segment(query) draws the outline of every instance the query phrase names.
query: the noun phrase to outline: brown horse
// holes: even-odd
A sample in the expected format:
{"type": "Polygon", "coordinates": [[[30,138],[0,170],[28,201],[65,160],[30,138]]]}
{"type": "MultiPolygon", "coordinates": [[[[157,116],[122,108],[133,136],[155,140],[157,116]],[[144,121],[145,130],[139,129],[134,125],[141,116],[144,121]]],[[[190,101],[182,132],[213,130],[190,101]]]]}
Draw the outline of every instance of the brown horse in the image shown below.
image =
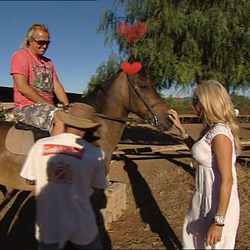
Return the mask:
{"type": "MultiPolygon", "coordinates": [[[[143,118],[148,117],[154,119],[156,124],[163,130],[167,130],[171,128],[172,124],[167,117],[167,111],[169,107],[165,101],[160,96],[157,92],[155,87],[149,79],[143,69],[135,75],[131,76],[122,71],[120,71],[108,80],[96,86],[94,90],[80,100],[79,101],[87,103],[93,106],[100,115],[97,117],[98,121],[102,123],[97,132],[101,139],[92,142],[105,151],[107,166],[108,166],[112,156],[112,154],[122,135],[129,112],[133,112],[143,118]]],[[[16,189],[27,190],[33,190],[32,186],[27,185],[25,181],[18,175],[26,156],[11,153],[6,149],[5,140],[7,134],[12,124],[8,122],[0,122],[0,184],[16,189]]]]}

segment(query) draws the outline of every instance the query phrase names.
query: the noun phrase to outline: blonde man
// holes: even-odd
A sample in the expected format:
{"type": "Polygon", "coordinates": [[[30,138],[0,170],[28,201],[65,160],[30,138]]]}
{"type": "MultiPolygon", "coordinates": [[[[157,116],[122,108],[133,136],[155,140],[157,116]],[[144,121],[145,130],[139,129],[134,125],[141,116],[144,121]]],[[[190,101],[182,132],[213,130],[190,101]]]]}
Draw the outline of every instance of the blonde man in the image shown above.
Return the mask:
{"type": "Polygon", "coordinates": [[[54,114],[57,109],[54,105],[53,98],[53,92],[59,100],[67,106],[69,102],[68,98],[55,70],[54,65],[51,60],[43,56],[48,48],[50,41],[50,35],[47,25],[36,23],[29,28],[21,45],[21,49],[20,49],[14,53],[11,59],[11,68],[10,73],[13,77],[15,107],[13,112],[17,120],[17,121],[34,126],[43,130],[47,130],[53,135],[63,132],[64,125],[58,118],[54,118],[54,114]]]}

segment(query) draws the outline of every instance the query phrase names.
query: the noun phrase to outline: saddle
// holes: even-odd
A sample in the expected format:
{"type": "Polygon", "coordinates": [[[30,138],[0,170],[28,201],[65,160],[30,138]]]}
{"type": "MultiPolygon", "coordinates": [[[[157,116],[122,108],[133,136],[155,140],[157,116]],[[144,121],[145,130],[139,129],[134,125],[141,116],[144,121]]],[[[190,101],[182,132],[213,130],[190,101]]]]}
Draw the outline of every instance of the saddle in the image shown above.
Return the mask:
{"type": "Polygon", "coordinates": [[[9,130],[7,134],[5,143],[7,150],[14,154],[27,155],[28,152],[31,147],[34,143],[37,140],[45,137],[49,137],[50,135],[48,131],[43,131],[33,126],[21,123],[16,123],[16,124],[12,126],[9,130]]]}

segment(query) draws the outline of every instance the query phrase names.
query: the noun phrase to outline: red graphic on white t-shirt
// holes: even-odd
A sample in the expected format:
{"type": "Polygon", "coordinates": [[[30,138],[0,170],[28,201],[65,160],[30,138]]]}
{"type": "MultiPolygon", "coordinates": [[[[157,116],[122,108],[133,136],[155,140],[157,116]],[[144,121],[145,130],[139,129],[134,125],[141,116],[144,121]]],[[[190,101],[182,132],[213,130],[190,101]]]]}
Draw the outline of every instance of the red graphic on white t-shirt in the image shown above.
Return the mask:
{"type": "Polygon", "coordinates": [[[41,155],[45,156],[53,154],[61,154],[71,156],[76,158],[81,159],[84,151],[84,148],[80,147],[68,146],[56,144],[45,144],[43,148],[43,154],[41,155]]]}
{"type": "Polygon", "coordinates": [[[50,163],[47,170],[48,180],[49,182],[53,182],[59,184],[63,184],[61,183],[67,184],[71,184],[73,181],[73,171],[72,167],[68,164],[61,162],[50,163]]]}

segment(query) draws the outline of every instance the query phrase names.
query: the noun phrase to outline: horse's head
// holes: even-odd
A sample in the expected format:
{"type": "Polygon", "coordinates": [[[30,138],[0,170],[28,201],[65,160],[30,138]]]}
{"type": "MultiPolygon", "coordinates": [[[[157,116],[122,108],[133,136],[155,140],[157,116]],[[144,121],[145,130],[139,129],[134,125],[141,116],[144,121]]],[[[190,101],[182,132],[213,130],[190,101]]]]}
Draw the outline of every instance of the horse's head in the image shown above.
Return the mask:
{"type": "Polygon", "coordinates": [[[163,98],[158,94],[154,85],[149,79],[143,69],[135,75],[131,76],[121,70],[104,82],[97,84],[92,92],[91,91],[79,101],[86,103],[94,107],[98,113],[96,118],[103,124],[98,129],[97,134],[100,136],[97,138],[93,138],[93,135],[90,135],[90,140],[95,140],[95,144],[104,150],[106,157],[106,162],[108,167],[114,149],[119,142],[126,123],[129,112],[133,112],[142,118],[149,118],[154,119],[155,123],[159,126],[161,130],[169,130],[173,124],[168,118],[168,114],[167,112],[170,108],[163,98]]]}
{"type": "MultiPolygon", "coordinates": [[[[125,121],[129,112],[135,113],[143,119],[148,118],[154,120],[154,123],[162,130],[169,130],[173,126],[172,122],[168,117],[167,112],[170,108],[164,99],[157,93],[155,85],[150,80],[147,76],[145,70],[142,68],[139,72],[132,76],[121,70],[116,74],[106,81],[97,85],[94,90],[89,92],[81,101],[93,106],[99,114],[103,114],[106,119],[117,121],[125,121]]],[[[132,56],[129,61],[131,64],[135,61],[132,56]]]]}
{"type": "Polygon", "coordinates": [[[126,76],[129,88],[129,95],[128,99],[126,103],[126,110],[134,113],[138,115],[142,118],[153,118],[155,125],[159,127],[161,130],[170,130],[173,124],[168,117],[167,111],[171,108],[166,102],[159,94],[156,90],[155,86],[152,82],[147,76],[145,70],[142,68],[137,74],[130,76],[124,72],[120,74],[126,74],[126,76]]]}

